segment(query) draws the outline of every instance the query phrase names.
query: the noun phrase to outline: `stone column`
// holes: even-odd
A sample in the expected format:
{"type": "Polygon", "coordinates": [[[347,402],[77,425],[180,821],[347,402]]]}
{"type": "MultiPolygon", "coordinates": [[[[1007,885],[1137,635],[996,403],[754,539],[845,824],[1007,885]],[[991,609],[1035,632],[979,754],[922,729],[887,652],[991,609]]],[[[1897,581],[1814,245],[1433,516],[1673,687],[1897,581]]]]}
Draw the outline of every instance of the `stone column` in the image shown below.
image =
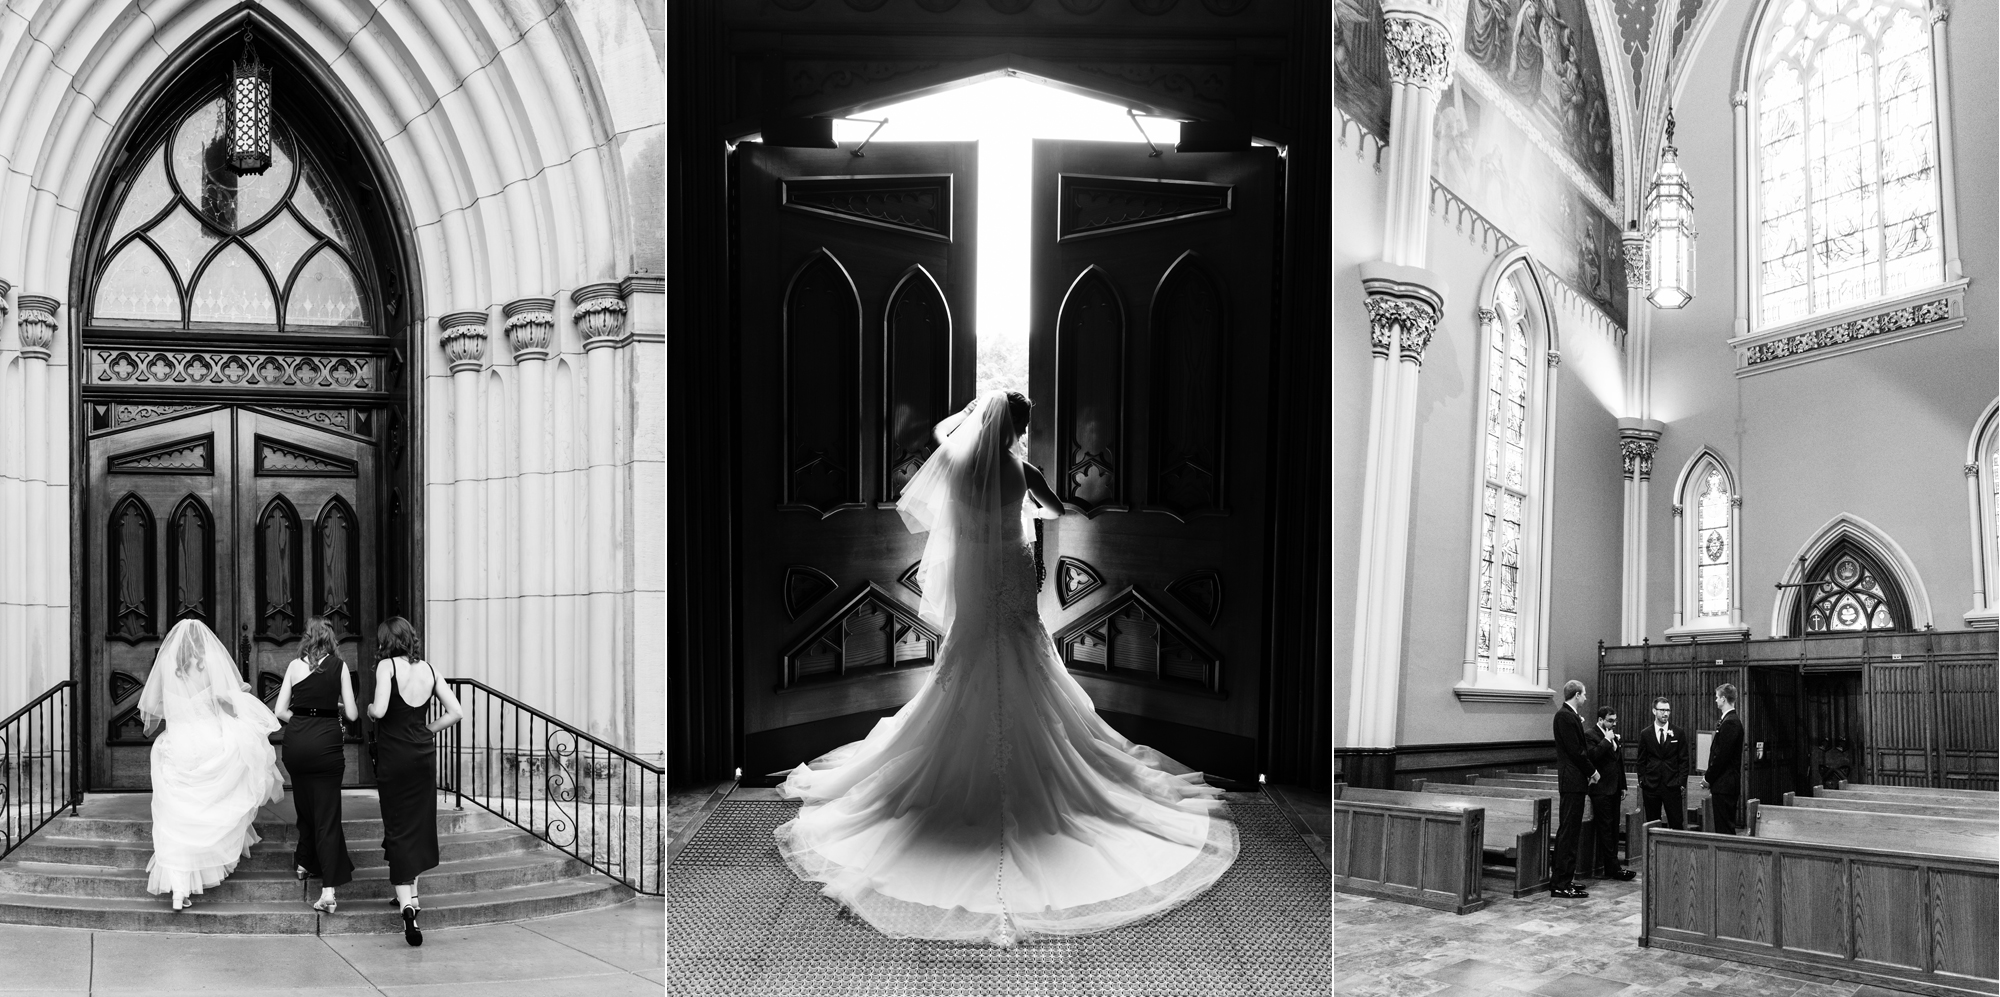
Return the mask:
{"type": "MultiPolygon", "coordinates": [[[[450,365],[453,397],[452,416],[453,482],[449,515],[454,533],[454,562],[451,566],[454,639],[461,674],[475,662],[487,662],[483,629],[485,588],[483,581],[485,559],[483,493],[483,448],[480,430],[480,378],[488,335],[486,328],[487,314],[481,310],[448,313],[440,318],[440,342],[450,365]]],[[[481,675],[492,677],[483,663],[481,675]]]]}
{"type": "Polygon", "coordinates": [[[514,534],[520,546],[520,598],[517,608],[519,662],[523,683],[521,697],[539,708],[556,713],[556,664],[550,638],[553,559],[550,552],[548,435],[550,430],[546,380],[554,329],[553,298],[533,297],[511,301],[502,308],[519,380],[518,438],[520,446],[519,485],[521,492],[521,517],[514,534]]]}
{"type": "Polygon", "coordinates": [[[618,444],[617,391],[619,348],[629,341],[625,334],[626,306],[617,283],[596,283],[577,288],[572,294],[574,320],[586,352],[587,419],[585,428],[588,505],[586,514],[588,657],[591,667],[576,672],[587,685],[580,700],[589,707],[586,721],[599,736],[618,734],[613,699],[619,685],[620,646],[616,615],[618,594],[624,587],[619,577],[620,559],[617,543],[618,444]]]}
{"type": "Polygon", "coordinates": [[[1622,418],[1618,421],[1624,482],[1624,567],[1622,582],[1621,643],[1636,644],[1646,635],[1644,610],[1647,590],[1648,543],[1645,527],[1645,517],[1652,463],[1662,431],[1661,424],[1648,420],[1622,418]]]}
{"type": "MultiPolygon", "coordinates": [[[[1938,159],[1947,180],[1940,185],[1940,225],[1945,258],[1945,280],[1954,281],[1964,277],[1959,247],[1959,217],[1956,210],[1955,182],[1950,179],[1955,173],[1954,130],[1949,127],[1937,127],[1932,129],[1937,142],[1938,159]]],[[[1931,0],[1930,25],[1934,91],[1938,106],[1937,121],[1952,121],[1948,27],[1952,0],[1931,0]]],[[[1986,174],[1983,169],[1975,169],[1969,175],[1983,178],[1986,174]]]]}
{"type": "MultiPolygon", "coordinates": [[[[1431,0],[1383,0],[1385,58],[1391,81],[1391,141],[1386,154],[1387,181],[1383,261],[1360,267],[1371,323],[1371,394],[1354,625],[1354,647],[1348,721],[1340,742],[1346,747],[1383,749],[1394,747],[1402,644],[1402,583],[1406,569],[1417,373],[1442,311],[1443,283],[1423,267],[1427,253],[1434,120],[1439,97],[1452,78],[1455,47],[1445,3],[1431,0]]],[[[1362,777],[1359,786],[1383,781],[1391,773],[1381,772],[1362,777]]]]}
{"type": "Polygon", "coordinates": [[[1651,268],[1645,241],[1636,222],[1630,224],[1622,240],[1628,290],[1624,366],[1625,409],[1629,417],[1620,420],[1621,446],[1625,464],[1622,521],[1620,643],[1637,644],[1645,635],[1645,607],[1649,561],[1647,556],[1646,499],[1652,457],[1662,428],[1650,419],[1650,325],[1653,309],[1646,296],[1651,268]],[[1643,449],[1645,477],[1634,475],[1636,454],[1643,449]]]}
{"type": "MultiPolygon", "coordinates": [[[[23,364],[24,436],[22,476],[24,483],[23,518],[28,525],[23,561],[29,589],[24,593],[26,606],[44,607],[30,617],[37,621],[29,630],[25,651],[30,659],[18,663],[35,671],[46,667],[47,655],[65,653],[67,649],[50,646],[51,615],[46,607],[67,606],[69,593],[48,591],[58,574],[50,570],[53,555],[68,560],[68,531],[51,527],[49,508],[51,448],[61,447],[59,459],[67,454],[67,436],[51,442],[49,428],[49,361],[57,327],[58,300],[51,296],[23,294],[17,296],[17,327],[23,364]]],[[[58,521],[67,521],[66,509],[58,521]]]]}
{"type": "MultiPolygon", "coordinates": [[[[0,710],[9,712],[25,703],[31,695],[26,668],[25,584],[22,548],[26,541],[28,522],[18,511],[26,502],[20,494],[21,462],[20,449],[25,443],[20,428],[24,420],[18,391],[9,392],[4,377],[6,363],[0,360],[0,510],[17,510],[0,518],[0,710]]],[[[8,281],[0,280],[0,329],[10,311],[7,297],[12,289],[8,281]]]]}
{"type": "MultiPolygon", "coordinates": [[[[1749,205],[1753,181],[1751,148],[1752,132],[1747,104],[1749,97],[1747,91],[1735,91],[1731,96],[1736,149],[1745,151],[1739,155],[1735,181],[1736,206],[1749,205]]],[[[1740,269],[1735,284],[1735,316],[1732,327],[1732,338],[1741,338],[1749,333],[1752,310],[1752,281],[1742,276],[1740,269]]],[[[1755,222],[1748,211],[1740,207],[1732,211],[1734,218],[1734,249],[1739,268],[1745,260],[1754,266],[1758,263],[1753,255],[1752,226],[1755,222]]]]}

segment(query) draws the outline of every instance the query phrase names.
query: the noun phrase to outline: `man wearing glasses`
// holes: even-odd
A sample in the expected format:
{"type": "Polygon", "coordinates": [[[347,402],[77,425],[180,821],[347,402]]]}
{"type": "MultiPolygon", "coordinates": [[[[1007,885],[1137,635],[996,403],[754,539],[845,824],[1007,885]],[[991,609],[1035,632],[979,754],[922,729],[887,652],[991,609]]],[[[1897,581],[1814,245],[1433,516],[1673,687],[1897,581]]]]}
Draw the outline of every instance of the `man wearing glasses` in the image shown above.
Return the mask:
{"type": "Polygon", "coordinates": [[[1661,819],[1663,809],[1667,826],[1673,829],[1683,829],[1685,814],[1685,786],[1690,773],[1689,750],[1690,742],[1682,729],[1671,724],[1671,704],[1661,696],[1653,702],[1651,720],[1639,736],[1638,765],[1644,814],[1647,821],[1661,819]]]}

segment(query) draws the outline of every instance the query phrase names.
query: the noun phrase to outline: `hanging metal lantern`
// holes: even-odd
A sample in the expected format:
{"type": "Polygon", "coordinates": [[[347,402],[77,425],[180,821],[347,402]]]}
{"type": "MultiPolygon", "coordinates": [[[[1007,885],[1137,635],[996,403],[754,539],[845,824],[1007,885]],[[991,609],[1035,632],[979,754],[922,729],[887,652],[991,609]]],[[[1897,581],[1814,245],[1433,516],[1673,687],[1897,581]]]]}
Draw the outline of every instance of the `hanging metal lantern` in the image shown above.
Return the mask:
{"type": "Polygon", "coordinates": [[[243,57],[234,63],[227,102],[227,165],[238,174],[259,175],[270,167],[272,160],[271,69],[258,59],[250,29],[245,26],[243,57]]]}
{"type": "Polygon", "coordinates": [[[1648,190],[1645,204],[1647,261],[1649,265],[1648,300],[1657,308],[1680,309],[1692,301],[1695,293],[1696,232],[1693,227],[1693,198],[1686,177],[1675,159],[1676,150],[1673,145],[1674,119],[1669,109],[1663,153],[1648,190]]]}

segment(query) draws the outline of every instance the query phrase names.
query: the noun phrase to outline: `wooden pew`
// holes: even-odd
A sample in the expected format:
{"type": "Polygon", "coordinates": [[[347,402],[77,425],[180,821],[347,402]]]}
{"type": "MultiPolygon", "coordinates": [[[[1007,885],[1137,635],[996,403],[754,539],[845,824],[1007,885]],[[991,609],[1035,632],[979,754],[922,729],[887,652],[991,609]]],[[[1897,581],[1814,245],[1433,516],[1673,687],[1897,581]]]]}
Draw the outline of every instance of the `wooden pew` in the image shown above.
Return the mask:
{"type": "MultiPolygon", "coordinates": [[[[1560,792],[1553,783],[1545,788],[1536,788],[1504,779],[1494,780],[1472,775],[1467,786],[1444,784],[1428,785],[1420,779],[1416,784],[1420,791],[1471,796],[1489,796],[1503,798],[1544,798],[1549,799],[1552,817],[1559,818],[1560,792]]],[[[1635,793],[1628,789],[1621,801],[1621,825],[1625,845],[1624,858],[1629,867],[1639,854],[1639,830],[1644,823],[1643,807],[1639,804],[1635,793]]],[[[1576,874],[1595,876],[1603,871],[1596,863],[1596,827],[1593,820],[1595,803],[1594,798],[1587,803],[1578,841],[1576,874]]],[[[1549,838],[1553,845],[1554,829],[1549,838]]]]}
{"type": "Polygon", "coordinates": [[[1489,904],[1482,892],[1482,853],[1486,836],[1484,808],[1429,803],[1387,802],[1360,798],[1375,791],[1337,786],[1334,804],[1334,888],[1342,892],[1392,899],[1465,915],[1489,904]]]}
{"type": "Polygon", "coordinates": [[[1519,897],[1546,890],[1550,879],[1547,858],[1548,843],[1552,841],[1553,804],[1545,801],[1466,797],[1422,792],[1350,788],[1346,791],[1349,799],[1386,804],[1485,810],[1484,853],[1497,862],[1490,873],[1513,879],[1512,896],[1519,897]]]}
{"type": "Polygon", "coordinates": [[[1992,821],[1994,812],[1988,808],[1974,807],[1941,806],[1925,802],[1886,802],[1858,799],[1832,799],[1821,797],[1799,797],[1787,791],[1782,797],[1782,805],[1819,809],[1945,817],[1992,821]]]}
{"type": "Polygon", "coordinates": [[[1867,790],[1892,793],[1927,795],[1941,793],[1978,799],[2000,805],[2000,791],[1982,790],[1958,787],[1920,787],[1859,783],[1844,783],[1840,788],[1844,789],[1867,790]]]}
{"type": "MultiPolygon", "coordinates": [[[[1730,837],[1655,828],[1645,837],[1640,945],[1934,995],[1986,997],[2000,992],[2000,973],[1994,940],[2000,933],[2000,863],[1994,859],[1907,851],[1769,836],[1774,815],[1821,815],[1835,812],[1771,806],[1759,809],[1760,837],[1730,837]]],[[[1848,812],[1846,823],[1895,815],[1848,812]]],[[[1881,845],[1889,835],[1874,829],[1867,840],[1881,845]]]]}
{"type": "Polygon", "coordinates": [[[1874,849],[1889,845],[1898,853],[1958,856],[2000,862],[2000,824],[1990,819],[1971,819],[1794,807],[1761,807],[1755,799],[1749,804],[1750,835],[1874,849]]]}
{"type": "Polygon", "coordinates": [[[1814,795],[1819,798],[1834,800],[1848,799],[1891,803],[1906,802],[1925,802],[1936,805],[1981,808],[1991,812],[2000,810],[2000,798],[1985,797],[1952,791],[1919,789],[1916,793],[1901,791],[1916,787],[1903,787],[1893,791],[1880,787],[1863,787],[1850,784],[1848,789],[1817,789],[1814,795]]]}

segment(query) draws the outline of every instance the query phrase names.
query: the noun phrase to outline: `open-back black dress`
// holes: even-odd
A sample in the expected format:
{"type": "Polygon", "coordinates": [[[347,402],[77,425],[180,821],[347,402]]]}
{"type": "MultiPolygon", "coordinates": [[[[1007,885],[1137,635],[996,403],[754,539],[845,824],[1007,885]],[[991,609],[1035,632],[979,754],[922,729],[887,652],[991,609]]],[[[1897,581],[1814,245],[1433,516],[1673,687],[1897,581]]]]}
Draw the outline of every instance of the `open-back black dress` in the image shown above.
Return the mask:
{"type": "Polygon", "coordinates": [[[326,887],[339,887],[351,881],[354,867],[344,838],[341,791],[344,774],[344,742],[340,721],[340,671],[346,666],[336,658],[329,658],[320,669],[293,684],[290,701],[292,716],[283,729],[282,759],[290,778],[297,817],[298,839],[293,861],[326,887]]]}
{"type": "MultiPolygon", "coordinates": [[[[436,755],[435,736],[427,727],[428,701],[418,708],[407,705],[397,685],[392,665],[387,709],[376,725],[375,769],[384,829],[383,850],[390,869],[390,882],[395,885],[411,885],[419,874],[439,865],[436,811],[435,766],[436,755]]],[[[422,662],[411,662],[409,667],[430,667],[422,662]]]]}

